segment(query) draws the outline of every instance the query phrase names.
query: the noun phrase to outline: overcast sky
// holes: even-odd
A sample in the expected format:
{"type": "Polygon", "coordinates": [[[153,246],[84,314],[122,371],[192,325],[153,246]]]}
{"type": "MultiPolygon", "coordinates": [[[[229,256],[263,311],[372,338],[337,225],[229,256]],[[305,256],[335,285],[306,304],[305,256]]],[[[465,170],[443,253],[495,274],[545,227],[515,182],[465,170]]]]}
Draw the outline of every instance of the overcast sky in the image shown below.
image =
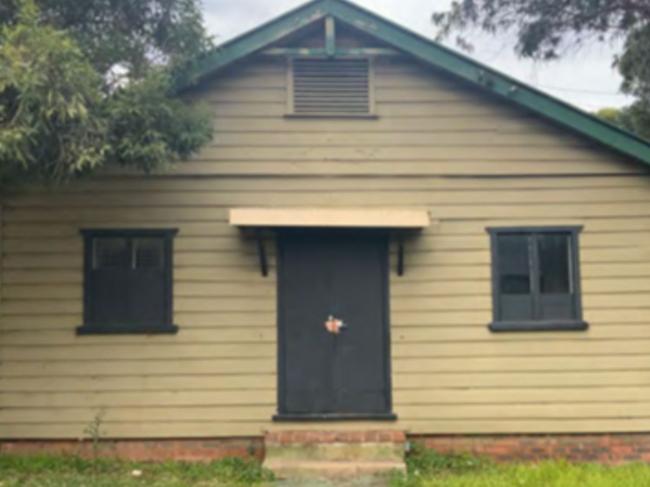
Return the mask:
{"type": "MultiPolygon", "coordinates": [[[[570,55],[560,61],[542,64],[519,59],[513,54],[512,39],[504,38],[482,38],[475,43],[476,49],[471,55],[478,60],[540,89],[590,111],[607,106],[620,106],[629,103],[630,99],[619,93],[620,77],[611,65],[616,46],[604,44],[595,44],[570,55]]],[[[210,33],[214,35],[218,44],[223,42],[304,3],[306,0],[203,0],[205,19],[210,33]]],[[[451,0],[354,0],[360,5],[428,37],[435,36],[435,29],[430,20],[433,10],[444,10],[451,0]]]]}

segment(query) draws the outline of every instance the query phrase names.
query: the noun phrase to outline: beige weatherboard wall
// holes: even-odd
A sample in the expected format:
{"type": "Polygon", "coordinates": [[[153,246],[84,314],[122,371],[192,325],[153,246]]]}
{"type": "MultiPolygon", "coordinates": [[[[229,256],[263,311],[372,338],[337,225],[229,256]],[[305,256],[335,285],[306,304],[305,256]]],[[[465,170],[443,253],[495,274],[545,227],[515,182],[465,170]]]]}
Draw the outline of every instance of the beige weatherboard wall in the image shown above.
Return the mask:
{"type": "MultiPolygon", "coordinates": [[[[277,217],[277,208],[300,212],[313,207],[332,212],[353,208],[371,212],[388,207],[411,213],[423,231],[405,241],[406,275],[396,276],[396,244],[391,249],[390,291],[393,400],[397,423],[329,423],[321,428],[398,428],[414,433],[527,433],[649,431],[650,427],[650,177],[646,166],[625,159],[532,115],[402,57],[378,57],[372,62],[376,119],[287,119],[287,64],[279,58],[253,57],[209,81],[195,96],[216,112],[214,141],[197,156],[160,175],[104,176],[51,189],[3,195],[0,323],[0,438],[78,438],[96,414],[105,412],[102,428],[106,436],[126,438],[247,436],[286,426],[270,421],[276,410],[276,275],[273,240],[269,238],[270,275],[260,277],[255,243],[230,224],[231,208],[241,208],[240,218],[260,208],[277,217]],[[181,327],[177,335],[75,336],[82,319],[83,248],[79,228],[178,228],[174,253],[174,323],[181,327]],[[492,316],[488,227],[515,225],[583,225],[580,241],[584,317],[591,327],[583,332],[491,333],[487,326],[492,316]],[[424,225],[424,214],[435,224],[424,225]]],[[[290,428],[319,428],[318,424],[291,424],[290,428]]]]}

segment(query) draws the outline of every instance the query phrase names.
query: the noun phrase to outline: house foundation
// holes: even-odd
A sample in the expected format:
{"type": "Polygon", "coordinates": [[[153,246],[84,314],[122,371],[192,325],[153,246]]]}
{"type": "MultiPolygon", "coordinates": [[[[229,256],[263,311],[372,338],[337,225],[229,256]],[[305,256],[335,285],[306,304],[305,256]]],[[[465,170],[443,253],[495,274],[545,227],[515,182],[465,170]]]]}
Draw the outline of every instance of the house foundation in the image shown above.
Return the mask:
{"type": "MultiPolygon", "coordinates": [[[[463,453],[488,457],[498,461],[537,461],[551,459],[563,459],[576,462],[594,462],[613,464],[637,461],[650,462],[650,433],[614,434],[528,435],[409,435],[399,431],[356,431],[352,432],[330,431],[274,431],[258,437],[199,439],[109,440],[102,440],[98,449],[99,456],[137,461],[209,461],[232,457],[265,460],[267,465],[273,467],[273,462],[285,463],[300,458],[306,461],[339,461],[344,460],[400,462],[400,453],[416,442],[442,454],[463,453]]],[[[29,455],[45,454],[58,455],[74,455],[89,458],[94,455],[91,441],[65,440],[0,440],[0,454],[29,455]]]]}

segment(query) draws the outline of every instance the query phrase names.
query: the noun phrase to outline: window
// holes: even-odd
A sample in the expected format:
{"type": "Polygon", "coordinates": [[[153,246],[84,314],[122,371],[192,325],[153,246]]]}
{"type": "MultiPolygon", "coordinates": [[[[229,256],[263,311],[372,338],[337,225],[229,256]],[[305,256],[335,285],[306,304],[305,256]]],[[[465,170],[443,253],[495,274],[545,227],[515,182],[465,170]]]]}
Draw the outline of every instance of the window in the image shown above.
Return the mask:
{"type": "Polygon", "coordinates": [[[84,324],[76,330],[80,334],[125,333],[174,333],[178,328],[172,324],[172,264],[173,251],[172,247],[175,230],[83,230],[84,244],[84,324]]]}
{"type": "Polygon", "coordinates": [[[490,326],[492,331],[547,330],[583,330],[588,326],[582,319],[578,248],[578,234],[580,227],[525,228],[493,228],[488,230],[491,235],[493,287],[493,322],[490,326]]]}
{"type": "Polygon", "coordinates": [[[373,107],[373,101],[371,91],[371,64],[369,59],[310,59],[300,58],[291,60],[289,113],[294,115],[309,116],[332,116],[343,117],[366,116],[372,115],[373,107]]]}

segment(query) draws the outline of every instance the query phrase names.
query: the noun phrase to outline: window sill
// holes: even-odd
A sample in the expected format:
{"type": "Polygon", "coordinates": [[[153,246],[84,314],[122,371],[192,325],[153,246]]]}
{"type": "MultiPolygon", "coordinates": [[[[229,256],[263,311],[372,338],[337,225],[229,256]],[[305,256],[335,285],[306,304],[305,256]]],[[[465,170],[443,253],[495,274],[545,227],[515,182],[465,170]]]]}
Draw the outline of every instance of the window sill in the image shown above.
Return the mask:
{"type": "Polygon", "coordinates": [[[583,321],[554,321],[516,322],[492,322],[489,326],[490,331],[495,332],[500,332],[551,331],[583,331],[588,329],[589,325],[583,321]]]}
{"type": "Polygon", "coordinates": [[[176,325],[143,326],[139,325],[108,325],[104,326],[94,325],[83,325],[76,328],[76,335],[99,335],[122,334],[140,334],[144,335],[165,334],[176,334],[180,328],[176,325]]]}

